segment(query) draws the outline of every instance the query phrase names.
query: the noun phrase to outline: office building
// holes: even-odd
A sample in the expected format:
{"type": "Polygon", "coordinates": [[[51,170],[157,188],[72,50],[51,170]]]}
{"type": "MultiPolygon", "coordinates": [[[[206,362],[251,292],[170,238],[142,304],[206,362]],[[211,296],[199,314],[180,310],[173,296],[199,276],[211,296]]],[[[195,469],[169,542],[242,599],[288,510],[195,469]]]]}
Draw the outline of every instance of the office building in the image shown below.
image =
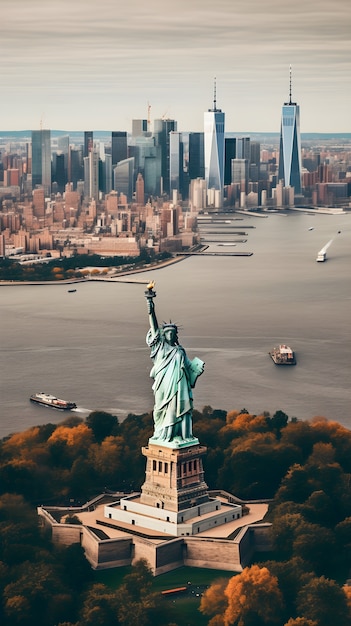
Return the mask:
{"type": "Polygon", "coordinates": [[[114,174],[114,190],[121,194],[125,195],[129,204],[132,200],[134,187],[134,171],[135,161],[133,157],[120,161],[113,170],[114,174]]]}
{"type": "Polygon", "coordinates": [[[137,176],[136,185],[135,199],[137,204],[142,205],[144,205],[145,199],[145,188],[143,176],[140,172],[137,176]]]}
{"type": "Polygon", "coordinates": [[[134,137],[147,136],[148,130],[148,120],[144,119],[133,119],[132,122],[132,136],[134,137]]]}
{"type": "Polygon", "coordinates": [[[299,107],[296,103],[292,101],[291,76],[291,67],[290,70],[290,79],[289,102],[285,102],[282,108],[280,139],[278,180],[283,182],[283,186],[287,187],[289,186],[294,187],[295,195],[301,193],[301,149],[300,126],[300,112],[299,107]]]}
{"type": "Polygon", "coordinates": [[[223,197],[224,177],[224,144],[225,122],[225,115],[216,105],[216,82],[214,88],[214,95],[213,108],[204,113],[204,137],[205,159],[205,178],[208,190],[213,189],[220,192],[220,197],[223,197]]]}
{"type": "Polygon", "coordinates": [[[41,129],[39,130],[32,131],[32,187],[34,190],[36,186],[42,186],[44,189],[45,195],[50,195],[51,189],[51,130],[41,129]]]}
{"type": "Polygon", "coordinates": [[[170,194],[170,172],[169,168],[170,152],[170,132],[177,131],[177,123],[174,119],[154,119],[154,133],[155,145],[160,147],[161,151],[161,193],[170,194]]]}
{"type": "Polygon", "coordinates": [[[231,178],[232,172],[232,168],[231,161],[236,158],[236,138],[232,138],[228,137],[229,138],[225,138],[225,162],[224,181],[224,185],[230,185],[232,181],[231,178]]]}
{"type": "Polygon", "coordinates": [[[250,163],[259,166],[260,164],[261,159],[260,154],[261,150],[260,149],[260,142],[256,141],[251,141],[250,144],[250,163]]]}
{"type": "Polygon", "coordinates": [[[170,195],[171,197],[174,190],[182,194],[183,180],[183,146],[181,132],[171,131],[169,135],[170,155],[170,195]]]}
{"type": "Polygon", "coordinates": [[[98,200],[99,196],[99,156],[98,152],[93,149],[89,151],[88,156],[84,158],[84,194],[85,198],[89,198],[91,200],[98,200]]]}
{"type": "Polygon", "coordinates": [[[123,161],[128,158],[127,136],[127,132],[123,131],[112,131],[111,149],[112,159],[112,167],[114,167],[121,161],[123,161]]]}
{"type": "Polygon", "coordinates": [[[250,162],[250,137],[240,137],[242,138],[237,138],[236,145],[236,157],[234,158],[242,159],[246,159],[250,162]]]}
{"type": "Polygon", "coordinates": [[[88,157],[89,153],[93,148],[93,131],[84,131],[84,139],[83,154],[83,158],[88,157]]]}
{"type": "Polygon", "coordinates": [[[248,192],[249,167],[247,159],[241,159],[237,158],[231,160],[232,166],[232,183],[240,185],[240,191],[246,193],[248,192]]]}
{"type": "Polygon", "coordinates": [[[65,167],[65,157],[63,153],[56,152],[53,154],[52,167],[52,182],[56,183],[57,189],[60,193],[64,192],[65,185],[67,184],[67,171],[65,167]]]}
{"type": "Polygon", "coordinates": [[[204,150],[204,132],[190,132],[188,142],[188,174],[190,181],[194,179],[201,178],[205,178],[204,150]]]}
{"type": "Polygon", "coordinates": [[[84,177],[83,156],[82,149],[70,146],[69,153],[69,167],[68,176],[69,180],[73,185],[73,190],[77,189],[77,185],[78,181],[82,181],[84,177]]]}
{"type": "Polygon", "coordinates": [[[66,184],[69,180],[68,175],[69,177],[69,158],[70,154],[69,135],[65,135],[57,138],[57,142],[58,150],[58,154],[62,153],[64,160],[64,172],[63,176],[66,184]]]}

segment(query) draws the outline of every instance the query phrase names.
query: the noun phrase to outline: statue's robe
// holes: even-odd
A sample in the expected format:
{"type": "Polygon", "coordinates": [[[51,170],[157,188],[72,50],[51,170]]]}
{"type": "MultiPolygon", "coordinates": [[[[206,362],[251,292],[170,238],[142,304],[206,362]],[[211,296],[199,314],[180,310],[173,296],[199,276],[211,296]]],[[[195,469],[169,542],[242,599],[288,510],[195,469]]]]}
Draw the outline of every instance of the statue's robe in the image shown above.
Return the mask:
{"type": "MultiPolygon", "coordinates": [[[[197,377],[192,371],[191,362],[188,358],[184,349],[179,345],[171,345],[165,340],[162,329],[158,329],[155,335],[150,328],[147,335],[146,341],[151,350],[151,358],[154,362],[149,376],[155,380],[152,387],[155,401],[153,414],[154,418],[154,439],[171,439],[175,432],[174,426],[182,421],[187,414],[191,415],[193,404],[192,388],[197,377]]],[[[188,436],[193,437],[190,431],[188,436]]]]}

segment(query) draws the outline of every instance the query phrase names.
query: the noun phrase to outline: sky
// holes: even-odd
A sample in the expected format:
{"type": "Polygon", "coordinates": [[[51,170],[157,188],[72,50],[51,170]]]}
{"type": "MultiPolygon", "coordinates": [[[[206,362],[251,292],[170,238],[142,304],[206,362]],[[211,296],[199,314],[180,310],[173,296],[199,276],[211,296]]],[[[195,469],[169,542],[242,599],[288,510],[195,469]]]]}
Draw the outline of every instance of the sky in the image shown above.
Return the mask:
{"type": "Polygon", "coordinates": [[[203,131],[203,113],[213,106],[215,82],[217,107],[225,112],[227,132],[280,132],[281,106],[289,99],[289,66],[292,74],[292,100],[300,105],[301,132],[351,132],[351,0],[15,0],[0,0],[0,130],[16,130],[46,128],[65,130],[131,130],[132,119],[147,118],[149,113],[151,121],[162,117],[178,120],[178,131],[203,131]]]}

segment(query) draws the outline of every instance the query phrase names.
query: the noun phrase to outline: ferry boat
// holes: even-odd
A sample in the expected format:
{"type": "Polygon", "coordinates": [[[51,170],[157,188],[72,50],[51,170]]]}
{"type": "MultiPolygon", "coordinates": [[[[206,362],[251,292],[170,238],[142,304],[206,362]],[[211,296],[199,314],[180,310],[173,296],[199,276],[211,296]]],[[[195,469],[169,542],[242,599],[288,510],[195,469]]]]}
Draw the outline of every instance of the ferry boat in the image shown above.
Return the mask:
{"type": "Polygon", "coordinates": [[[274,348],[269,354],[276,365],[296,365],[296,359],[294,351],[288,346],[284,344],[280,344],[279,346],[274,348]]]}
{"type": "Polygon", "coordinates": [[[34,394],[30,396],[30,401],[35,403],[62,411],[75,409],[77,405],[73,402],[67,401],[60,399],[53,395],[44,393],[45,392],[40,392],[34,394]]]}

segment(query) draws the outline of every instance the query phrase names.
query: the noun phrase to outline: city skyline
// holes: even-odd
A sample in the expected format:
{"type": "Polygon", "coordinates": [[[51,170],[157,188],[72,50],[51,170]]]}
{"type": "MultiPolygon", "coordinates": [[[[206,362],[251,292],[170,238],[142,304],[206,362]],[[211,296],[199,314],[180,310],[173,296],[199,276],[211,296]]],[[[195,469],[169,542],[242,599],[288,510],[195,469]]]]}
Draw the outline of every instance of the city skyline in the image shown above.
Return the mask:
{"type": "Polygon", "coordinates": [[[351,101],[351,42],[350,38],[351,12],[348,0],[337,0],[331,5],[325,0],[295,1],[293,8],[290,3],[270,0],[263,5],[259,0],[219,0],[215,5],[208,0],[178,1],[175,6],[169,1],[151,0],[145,4],[132,0],[125,6],[110,0],[97,3],[93,0],[59,0],[53,4],[40,0],[18,0],[17,4],[6,3],[1,10],[0,53],[2,57],[1,82],[4,96],[0,125],[3,129],[48,128],[79,130],[83,128],[131,130],[132,119],[146,118],[149,109],[152,119],[169,118],[177,120],[179,130],[201,132],[203,128],[203,114],[212,104],[213,78],[217,78],[217,105],[226,113],[226,130],[234,132],[279,132],[281,105],[287,98],[289,87],[289,65],[293,72],[293,99],[301,106],[301,132],[350,132],[349,112],[351,101]]]}

